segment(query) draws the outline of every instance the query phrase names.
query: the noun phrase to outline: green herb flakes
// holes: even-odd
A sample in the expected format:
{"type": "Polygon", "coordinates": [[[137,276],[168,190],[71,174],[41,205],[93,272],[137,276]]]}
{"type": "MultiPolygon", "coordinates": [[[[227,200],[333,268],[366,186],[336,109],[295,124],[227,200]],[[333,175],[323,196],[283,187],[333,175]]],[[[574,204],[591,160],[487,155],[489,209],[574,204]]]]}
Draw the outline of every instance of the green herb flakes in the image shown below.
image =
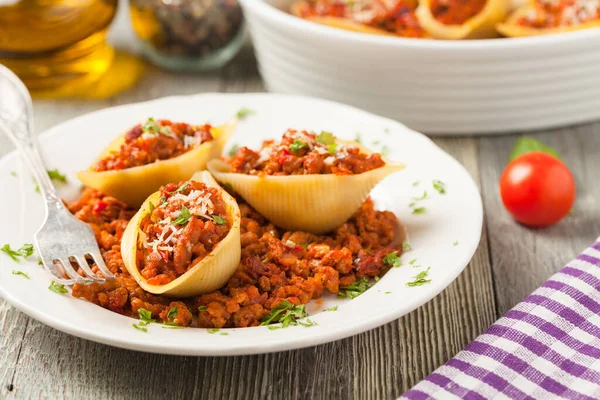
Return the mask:
{"type": "Polygon", "coordinates": [[[339,297],[345,297],[353,299],[359,296],[375,284],[371,282],[368,279],[363,277],[361,280],[352,283],[346,286],[340,286],[339,291],[337,295],[339,297]]]}
{"type": "Polygon", "coordinates": [[[296,139],[289,147],[290,150],[295,153],[299,151],[302,148],[307,147],[307,143],[304,142],[300,140],[296,139]]]}
{"type": "Polygon", "coordinates": [[[336,311],[338,310],[338,306],[336,306],[338,305],[331,307],[324,310],[325,311],[331,312],[336,311]]]}
{"type": "Polygon", "coordinates": [[[178,311],[177,307],[171,307],[169,310],[167,315],[167,319],[173,319],[177,317],[178,311]]]}
{"type": "Polygon", "coordinates": [[[233,144],[231,148],[229,149],[228,154],[229,157],[234,157],[236,154],[239,148],[240,147],[236,144],[233,144]]]}
{"type": "Polygon", "coordinates": [[[453,243],[453,247],[455,247],[459,245],[459,241],[454,241],[453,243]]]}
{"type": "Polygon", "coordinates": [[[48,288],[48,289],[54,292],[59,294],[63,294],[68,293],[68,291],[65,287],[64,285],[55,283],[53,280],[48,288]]]}
{"type": "Polygon", "coordinates": [[[28,274],[18,270],[13,270],[12,273],[13,275],[17,275],[22,276],[27,279],[29,280],[30,278],[28,274]]]}
{"type": "Polygon", "coordinates": [[[298,320],[309,316],[305,309],[305,305],[295,305],[284,299],[277,307],[273,308],[269,314],[263,318],[260,325],[265,326],[273,324],[281,323],[281,328],[286,328],[292,325],[298,325],[298,320]]]}
{"type": "Polygon", "coordinates": [[[10,174],[11,176],[16,177],[17,177],[17,173],[15,171],[11,171],[10,174]]]}
{"type": "Polygon", "coordinates": [[[429,275],[429,271],[431,267],[428,267],[427,270],[421,272],[415,276],[413,277],[413,281],[408,282],[405,284],[409,287],[413,287],[420,286],[431,283],[431,279],[428,279],[429,275]]]}
{"type": "Polygon", "coordinates": [[[360,144],[361,142],[361,137],[360,133],[357,132],[355,136],[354,141],[360,144]]]}
{"type": "Polygon", "coordinates": [[[445,194],[446,192],[446,187],[445,183],[439,180],[433,180],[433,187],[437,192],[441,194],[445,194]]]}
{"type": "Polygon", "coordinates": [[[227,224],[227,221],[221,217],[217,215],[213,215],[212,217],[216,224],[221,225],[223,225],[227,224]]]}
{"type": "Polygon", "coordinates": [[[324,145],[331,145],[336,143],[336,138],[331,132],[321,131],[321,133],[316,137],[316,141],[324,145]]]}
{"type": "Polygon", "coordinates": [[[245,107],[242,107],[242,108],[238,110],[236,114],[236,118],[239,120],[242,120],[251,115],[253,115],[257,113],[253,110],[245,107]]]}
{"type": "Polygon", "coordinates": [[[415,201],[421,201],[427,198],[427,191],[424,191],[423,195],[419,197],[412,197],[412,200],[415,201]]]}
{"type": "Polygon", "coordinates": [[[139,319],[146,322],[151,322],[155,321],[152,319],[152,312],[144,308],[139,308],[137,312],[138,312],[139,319]]]}
{"type": "Polygon", "coordinates": [[[210,334],[214,334],[220,331],[220,328],[208,328],[207,331],[210,334]]]}
{"type": "Polygon", "coordinates": [[[403,241],[402,244],[402,248],[403,252],[407,252],[412,250],[412,246],[406,241],[403,241]]]}
{"type": "Polygon", "coordinates": [[[51,180],[63,183],[67,183],[67,179],[66,175],[61,173],[58,169],[53,169],[55,170],[47,170],[48,176],[49,176],[51,180]]]}
{"type": "Polygon", "coordinates": [[[334,143],[327,146],[327,149],[330,154],[336,154],[337,152],[337,144],[334,143]]]}
{"type": "Polygon", "coordinates": [[[420,183],[420,182],[418,179],[416,182],[415,180],[412,184],[413,187],[415,187],[419,185],[420,183]]]}
{"type": "Polygon", "coordinates": [[[380,154],[383,156],[387,156],[389,152],[388,147],[384,145],[381,149],[380,154]]]}
{"type": "Polygon", "coordinates": [[[411,260],[410,260],[408,264],[410,265],[414,265],[416,263],[417,259],[413,259],[411,260]]]}
{"type": "Polygon", "coordinates": [[[132,324],[133,327],[138,330],[143,332],[147,333],[148,331],[146,327],[147,324],[140,323],[138,324],[132,324]]]}
{"type": "Polygon", "coordinates": [[[419,208],[415,208],[412,210],[412,214],[422,214],[426,212],[426,208],[424,207],[417,207],[419,208]]]}
{"type": "Polygon", "coordinates": [[[39,266],[43,266],[43,262],[41,258],[42,257],[38,257],[38,264],[39,266]]]}
{"type": "Polygon", "coordinates": [[[145,133],[154,134],[158,134],[160,130],[160,125],[153,119],[155,118],[148,118],[147,120],[142,127],[142,131],[145,133]]]}
{"type": "Polygon", "coordinates": [[[186,223],[191,218],[191,214],[186,206],[182,206],[181,211],[179,215],[172,223],[174,225],[182,225],[186,223]]]}
{"type": "Polygon", "coordinates": [[[400,257],[397,255],[397,251],[396,251],[389,253],[383,258],[383,262],[391,267],[399,268],[402,264],[400,257]]]}
{"type": "Polygon", "coordinates": [[[0,248],[0,250],[6,254],[12,259],[16,262],[20,262],[19,256],[24,259],[30,256],[34,253],[34,248],[32,244],[25,244],[17,250],[13,250],[9,244],[6,244],[0,248]]]}
{"type": "Polygon", "coordinates": [[[207,310],[207,307],[202,305],[203,306],[199,306],[198,308],[198,312],[202,312],[207,310]]]}

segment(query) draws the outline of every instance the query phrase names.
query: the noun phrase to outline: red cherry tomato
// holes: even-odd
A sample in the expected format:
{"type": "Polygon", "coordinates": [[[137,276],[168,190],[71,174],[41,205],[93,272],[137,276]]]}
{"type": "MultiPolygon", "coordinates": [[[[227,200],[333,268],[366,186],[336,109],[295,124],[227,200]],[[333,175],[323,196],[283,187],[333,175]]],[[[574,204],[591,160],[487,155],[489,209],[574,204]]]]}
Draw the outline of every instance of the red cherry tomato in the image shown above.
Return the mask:
{"type": "Polygon", "coordinates": [[[568,168],[558,159],[548,154],[541,152],[531,152],[518,157],[508,164],[500,179],[500,191],[503,203],[512,216],[520,223],[534,227],[541,227],[555,224],[569,213],[575,200],[576,188],[573,176],[568,168]]]}

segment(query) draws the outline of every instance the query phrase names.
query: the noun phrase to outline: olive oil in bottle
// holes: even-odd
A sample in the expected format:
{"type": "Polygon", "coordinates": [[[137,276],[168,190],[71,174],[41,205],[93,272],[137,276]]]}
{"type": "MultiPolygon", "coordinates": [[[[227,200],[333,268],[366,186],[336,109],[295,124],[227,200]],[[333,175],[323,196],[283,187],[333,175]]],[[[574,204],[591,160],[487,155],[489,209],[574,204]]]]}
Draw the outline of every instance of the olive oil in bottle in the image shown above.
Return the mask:
{"type": "Polygon", "coordinates": [[[44,91],[59,87],[63,89],[68,85],[79,85],[95,81],[107,70],[114,56],[114,51],[106,42],[106,33],[117,9],[117,0],[0,0],[0,62],[15,72],[32,91],[44,91]]]}

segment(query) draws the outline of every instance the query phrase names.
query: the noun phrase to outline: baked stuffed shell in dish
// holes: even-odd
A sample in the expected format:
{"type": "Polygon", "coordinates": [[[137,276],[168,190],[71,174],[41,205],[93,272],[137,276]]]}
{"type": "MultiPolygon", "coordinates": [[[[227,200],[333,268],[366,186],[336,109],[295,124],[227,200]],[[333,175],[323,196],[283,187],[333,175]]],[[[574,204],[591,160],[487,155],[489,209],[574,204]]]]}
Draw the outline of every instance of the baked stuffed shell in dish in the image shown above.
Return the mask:
{"type": "Polygon", "coordinates": [[[506,21],[497,25],[497,29],[503,36],[512,37],[534,36],[547,34],[564,32],[585,29],[589,28],[600,27],[600,0],[535,0],[519,8],[510,15],[506,21]]]}
{"type": "Polygon", "coordinates": [[[496,25],[505,19],[508,12],[509,0],[468,0],[464,1],[450,0],[420,0],[416,13],[419,22],[425,31],[434,38],[454,40],[463,39],[476,39],[491,38],[497,36],[496,25]]]}
{"type": "Polygon", "coordinates": [[[190,180],[163,186],[148,198],[128,224],[122,238],[121,249],[125,266],[141,287],[148,292],[176,297],[188,297],[218,289],[231,277],[240,261],[240,211],[235,199],[222,189],[207,171],[195,173],[190,180]]]}
{"type": "Polygon", "coordinates": [[[76,174],[83,184],[115,197],[133,206],[138,206],[152,193],[162,185],[187,179],[196,172],[205,169],[206,163],[213,158],[219,157],[228,139],[235,129],[236,122],[217,127],[206,124],[198,126],[149,118],[146,122],[135,126],[112,142],[101,154],[88,170],[76,174]]]}
{"type": "Polygon", "coordinates": [[[339,0],[300,0],[292,4],[291,13],[297,16],[321,24],[352,31],[364,33],[384,35],[395,35],[405,37],[421,38],[427,36],[425,32],[421,27],[415,15],[417,0],[393,0],[389,1],[377,0],[359,0],[355,1],[339,0]]]}
{"type": "Polygon", "coordinates": [[[330,231],[347,221],[360,207],[374,187],[387,176],[404,168],[402,164],[391,163],[381,155],[362,148],[358,143],[339,140],[330,132],[314,133],[289,129],[280,141],[268,140],[257,151],[244,147],[239,149],[233,158],[226,160],[213,160],[208,163],[208,169],[218,181],[234,190],[259,212],[276,225],[289,230],[300,230],[318,234],[330,231]]]}

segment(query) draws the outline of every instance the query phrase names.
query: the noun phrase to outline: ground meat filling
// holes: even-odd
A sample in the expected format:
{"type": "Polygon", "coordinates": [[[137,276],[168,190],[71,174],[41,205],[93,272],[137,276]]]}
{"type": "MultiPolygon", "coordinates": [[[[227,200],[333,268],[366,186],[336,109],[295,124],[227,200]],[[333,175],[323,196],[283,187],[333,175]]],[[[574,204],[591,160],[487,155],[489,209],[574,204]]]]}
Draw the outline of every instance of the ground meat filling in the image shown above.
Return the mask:
{"type": "Polygon", "coordinates": [[[349,175],[358,174],[382,167],[386,164],[378,153],[364,154],[359,147],[338,143],[334,135],[328,132],[323,132],[319,134],[289,129],[283,136],[281,141],[277,143],[272,140],[264,141],[259,151],[254,151],[246,147],[241,147],[229,161],[230,172],[254,175],[291,175],[324,174],[349,175]]]}
{"type": "Polygon", "coordinates": [[[539,29],[577,26],[587,22],[600,19],[600,0],[536,0],[535,7],[530,9],[525,16],[521,17],[517,22],[520,25],[539,29]]]}
{"type": "Polygon", "coordinates": [[[302,18],[319,17],[334,17],[347,19],[359,23],[384,30],[405,37],[410,37],[419,38],[425,35],[425,31],[421,28],[415,13],[417,2],[410,0],[394,0],[390,1],[372,0],[359,0],[355,1],[341,0],[310,0],[305,2],[299,11],[302,18]]]}
{"type": "Polygon", "coordinates": [[[154,121],[151,117],[143,124],[138,124],[125,134],[125,142],[118,152],[113,153],[97,162],[93,169],[98,172],[112,170],[120,170],[150,164],[157,161],[176,157],[206,142],[213,140],[211,132],[212,128],[210,125],[194,126],[184,123],[176,123],[166,120],[154,121]]]}
{"type": "Polygon", "coordinates": [[[474,17],[482,11],[486,4],[486,0],[432,0],[431,5],[431,11],[434,18],[443,24],[448,25],[459,25],[463,24],[470,19],[474,17]]]}
{"type": "Polygon", "coordinates": [[[138,244],[137,260],[140,273],[150,284],[161,285],[171,282],[192,268],[211,252],[218,243],[228,234],[231,224],[226,212],[226,205],[218,189],[209,187],[200,182],[190,181],[167,185],[160,188],[161,195],[159,203],[151,205],[152,212],[144,217],[140,225],[140,240],[138,244]]]}
{"type": "Polygon", "coordinates": [[[89,224],[94,230],[104,258],[109,268],[116,276],[115,280],[87,285],[73,285],[73,296],[87,300],[117,313],[137,317],[140,308],[150,311],[154,320],[181,326],[196,326],[205,328],[246,327],[259,325],[262,319],[284,300],[296,305],[303,304],[326,293],[337,293],[341,288],[363,278],[382,276],[390,266],[383,261],[386,254],[396,251],[399,256],[402,250],[393,243],[399,226],[393,212],[375,211],[372,201],[368,199],[351,219],[328,235],[319,236],[303,232],[285,232],[278,229],[240,199],[242,260],[236,271],[224,287],[214,292],[197,297],[177,300],[150,294],[141,289],[127,271],[121,258],[120,241],[128,221],[134,213],[124,203],[90,189],[85,189],[80,200],[68,206],[77,218],[89,224]]]}

